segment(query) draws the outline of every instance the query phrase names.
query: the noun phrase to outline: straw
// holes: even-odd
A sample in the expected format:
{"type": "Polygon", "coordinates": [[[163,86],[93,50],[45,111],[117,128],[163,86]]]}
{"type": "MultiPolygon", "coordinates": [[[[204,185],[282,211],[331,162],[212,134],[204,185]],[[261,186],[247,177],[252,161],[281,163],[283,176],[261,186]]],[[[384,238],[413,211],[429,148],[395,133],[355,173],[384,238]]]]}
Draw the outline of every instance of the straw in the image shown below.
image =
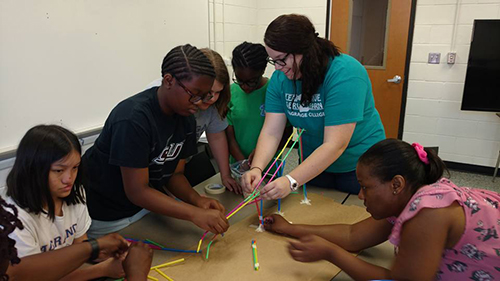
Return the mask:
{"type": "Polygon", "coordinates": [[[259,270],[260,266],[258,262],[257,252],[257,248],[255,240],[252,240],[252,248],[254,264],[254,270],[257,271],[259,270]]]}
{"type": "Polygon", "coordinates": [[[149,239],[145,239],[145,241],[150,242],[152,244],[157,246],[161,248],[165,248],[165,246],[163,246],[160,244],[153,241],[149,239]]]}
{"type": "Polygon", "coordinates": [[[200,250],[202,243],[203,239],[208,232],[206,232],[201,238],[198,244],[197,251],[195,251],[199,253],[200,251],[200,250]]]}
{"type": "Polygon", "coordinates": [[[186,261],[185,260],[183,257],[182,259],[180,259],[173,261],[158,265],[158,266],[151,267],[151,270],[157,269],[169,266],[182,262],[186,261]]]}
{"type": "MultiPolygon", "coordinates": [[[[260,196],[260,192],[261,191],[257,192],[258,188],[272,167],[276,162],[278,158],[282,155],[288,144],[292,138],[294,134],[291,134],[284,146],[274,161],[269,167],[262,177],[261,179],[254,189],[250,195],[246,198],[238,205],[231,211],[230,211],[226,217],[227,220],[231,217],[245,206],[253,199],[255,199],[259,194],[260,196]]],[[[206,231],[202,236],[199,242],[198,248],[198,252],[199,250],[202,242],[206,235],[207,235],[209,231],[206,231]]],[[[288,152],[284,158],[284,160],[287,158],[295,144],[296,144],[298,140],[299,139],[295,140],[288,152]]],[[[275,172],[269,181],[270,183],[274,177],[276,173],[277,172],[275,172]]],[[[299,134],[299,138],[300,136],[304,130],[302,129],[299,134]]],[[[279,166],[278,169],[283,165],[283,161],[279,166]]]]}
{"type": "Polygon", "coordinates": [[[160,281],[156,278],[148,275],[147,278],[154,281],[160,281]]]}
{"type": "Polygon", "coordinates": [[[214,241],[217,235],[215,235],[210,242],[207,247],[206,260],[208,260],[210,247],[214,241]]]}
{"type": "Polygon", "coordinates": [[[173,281],[173,279],[172,279],[161,271],[159,269],[155,268],[154,270],[159,274],[165,278],[166,279],[170,281],[173,281]]]}
{"type": "Polygon", "coordinates": [[[157,250],[169,251],[173,252],[190,253],[198,253],[197,251],[191,250],[173,249],[175,248],[167,248],[159,246],[157,246],[161,244],[152,244],[155,243],[148,239],[142,241],[137,239],[127,238],[126,239],[127,241],[135,243],[140,241],[146,244],[151,248],[157,250]]]}
{"type": "MultiPolygon", "coordinates": [[[[299,163],[300,165],[303,161],[303,150],[302,141],[302,137],[300,136],[299,140],[300,156],[300,163],[299,163]]],[[[304,183],[303,186],[304,200],[307,201],[307,196],[306,183],[304,183]]]]}

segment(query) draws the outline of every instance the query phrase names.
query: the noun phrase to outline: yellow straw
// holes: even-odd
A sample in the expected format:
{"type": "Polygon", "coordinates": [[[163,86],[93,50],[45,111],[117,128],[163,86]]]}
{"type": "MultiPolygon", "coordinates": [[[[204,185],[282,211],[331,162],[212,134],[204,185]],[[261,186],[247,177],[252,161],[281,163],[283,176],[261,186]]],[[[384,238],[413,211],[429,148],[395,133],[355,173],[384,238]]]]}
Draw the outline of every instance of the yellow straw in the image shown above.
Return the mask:
{"type": "Polygon", "coordinates": [[[200,252],[200,250],[202,243],[202,241],[204,240],[200,239],[197,249],[197,252],[200,252]]]}
{"type": "Polygon", "coordinates": [[[288,144],[294,135],[293,132],[289,137],[283,148],[278,155],[279,156],[274,157],[277,159],[279,159],[279,158],[283,152],[284,152],[287,147],[288,144]]]}
{"type": "MultiPolygon", "coordinates": [[[[231,218],[234,214],[235,214],[241,209],[251,202],[250,200],[246,202],[232,213],[231,215],[227,216],[226,220],[227,219],[231,218]]],[[[256,196],[258,196],[257,194],[256,196]]]]}
{"type": "Polygon", "coordinates": [[[173,281],[173,279],[172,279],[161,271],[159,269],[155,268],[154,270],[162,276],[169,281],[173,281]]]}
{"type": "Polygon", "coordinates": [[[185,259],[184,258],[177,260],[173,261],[158,265],[158,266],[151,267],[152,270],[161,268],[176,264],[184,261],[185,259]]]}
{"type": "Polygon", "coordinates": [[[156,278],[148,275],[147,278],[154,281],[160,281],[156,278]]]}

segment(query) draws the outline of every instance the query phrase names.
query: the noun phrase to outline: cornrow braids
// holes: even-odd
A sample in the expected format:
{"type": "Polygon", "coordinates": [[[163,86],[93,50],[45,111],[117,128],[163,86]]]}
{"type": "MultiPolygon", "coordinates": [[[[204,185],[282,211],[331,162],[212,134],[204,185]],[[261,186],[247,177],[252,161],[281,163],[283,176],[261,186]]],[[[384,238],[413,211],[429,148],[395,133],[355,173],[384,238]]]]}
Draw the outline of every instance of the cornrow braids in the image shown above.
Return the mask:
{"type": "MultiPolygon", "coordinates": [[[[20,229],[24,228],[21,221],[18,218],[18,212],[17,208],[13,205],[8,203],[0,196],[0,261],[9,260],[11,264],[16,264],[20,262],[15,245],[16,241],[11,238],[8,235],[14,231],[16,227],[20,229]]],[[[8,280],[8,276],[0,274],[0,280],[8,280]]]]}
{"type": "Polygon", "coordinates": [[[162,77],[168,73],[181,80],[191,80],[194,75],[206,75],[215,78],[216,76],[214,69],[209,59],[198,49],[190,44],[178,46],[169,51],[163,60],[162,67],[162,77]]]}
{"type": "Polygon", "coordinates": [[[237,67],[247,67],[255,71],[264,72],[266,68],[267,64],[266,60],[268,56],[264,46],[261,44],[250,43],[245,41],[236,47],[235,48],[232,53],[232,63],[233,69],[237,67]]]}

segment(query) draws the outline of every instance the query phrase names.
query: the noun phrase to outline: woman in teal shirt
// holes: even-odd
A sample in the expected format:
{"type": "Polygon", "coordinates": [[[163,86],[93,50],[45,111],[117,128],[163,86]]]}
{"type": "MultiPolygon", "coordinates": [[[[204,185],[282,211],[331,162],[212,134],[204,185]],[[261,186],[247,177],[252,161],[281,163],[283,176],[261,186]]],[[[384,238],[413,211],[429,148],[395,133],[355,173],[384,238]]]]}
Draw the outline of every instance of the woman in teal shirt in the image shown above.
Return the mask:
{"type": "Polygon", "coordinates": [[[305,161],[288,174],[269,183],[260,191],[265,199],[276,199],[285,197],[298,186],[308,182],[312,185],[337,189],[346,192],[358,194],[360,187],[355,174],[358,158],[372,145],[385,138],[384,130],[378,113],[375,107],[370,80],[364,67],[355,59],[339,52],[337,47],[330,41],[319,37],[309,19],[305,16],[292,14],[279,16],[267,28],[264,39],[266,50],[269,56],[268,62],[275,66],[276,70],[272,76],[268,86],[265,109],[266,113],[265,122],[260,134],[251,170],[242,177],[242,186],[248,192],[261,180],[263,169],[271,159],[275,152],[282,135],[287,120],[295,127],[306,130],[302,135],[305,161]]]}

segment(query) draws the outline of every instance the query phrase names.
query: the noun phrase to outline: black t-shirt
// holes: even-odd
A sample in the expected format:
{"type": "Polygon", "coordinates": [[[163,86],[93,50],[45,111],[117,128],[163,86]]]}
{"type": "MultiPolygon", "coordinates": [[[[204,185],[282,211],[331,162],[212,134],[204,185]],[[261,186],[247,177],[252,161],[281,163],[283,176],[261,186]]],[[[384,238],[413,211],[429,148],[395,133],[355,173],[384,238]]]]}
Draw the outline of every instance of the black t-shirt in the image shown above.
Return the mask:
{"type": "Polygon", "coordinates": [[[196,153],[196,124],[193,116],[186,117],[175,114],[170,116],[163,113],[160,108],[157,95],[158,87],[154,87],[129,98],[119,103],[111,112],[99,136],[92,147],[85,153],[82,159],[82,164],[86,177],[85,187],[89,212],[91,217],[96,220],[111,221],[132,216],[141,210],[142,208],[133,204],[125,194],[120,167],[141,168],[149,168],[149,185],[160,190],[169,180],[175,170],[180,159],[184,159],[196,153]]]}

